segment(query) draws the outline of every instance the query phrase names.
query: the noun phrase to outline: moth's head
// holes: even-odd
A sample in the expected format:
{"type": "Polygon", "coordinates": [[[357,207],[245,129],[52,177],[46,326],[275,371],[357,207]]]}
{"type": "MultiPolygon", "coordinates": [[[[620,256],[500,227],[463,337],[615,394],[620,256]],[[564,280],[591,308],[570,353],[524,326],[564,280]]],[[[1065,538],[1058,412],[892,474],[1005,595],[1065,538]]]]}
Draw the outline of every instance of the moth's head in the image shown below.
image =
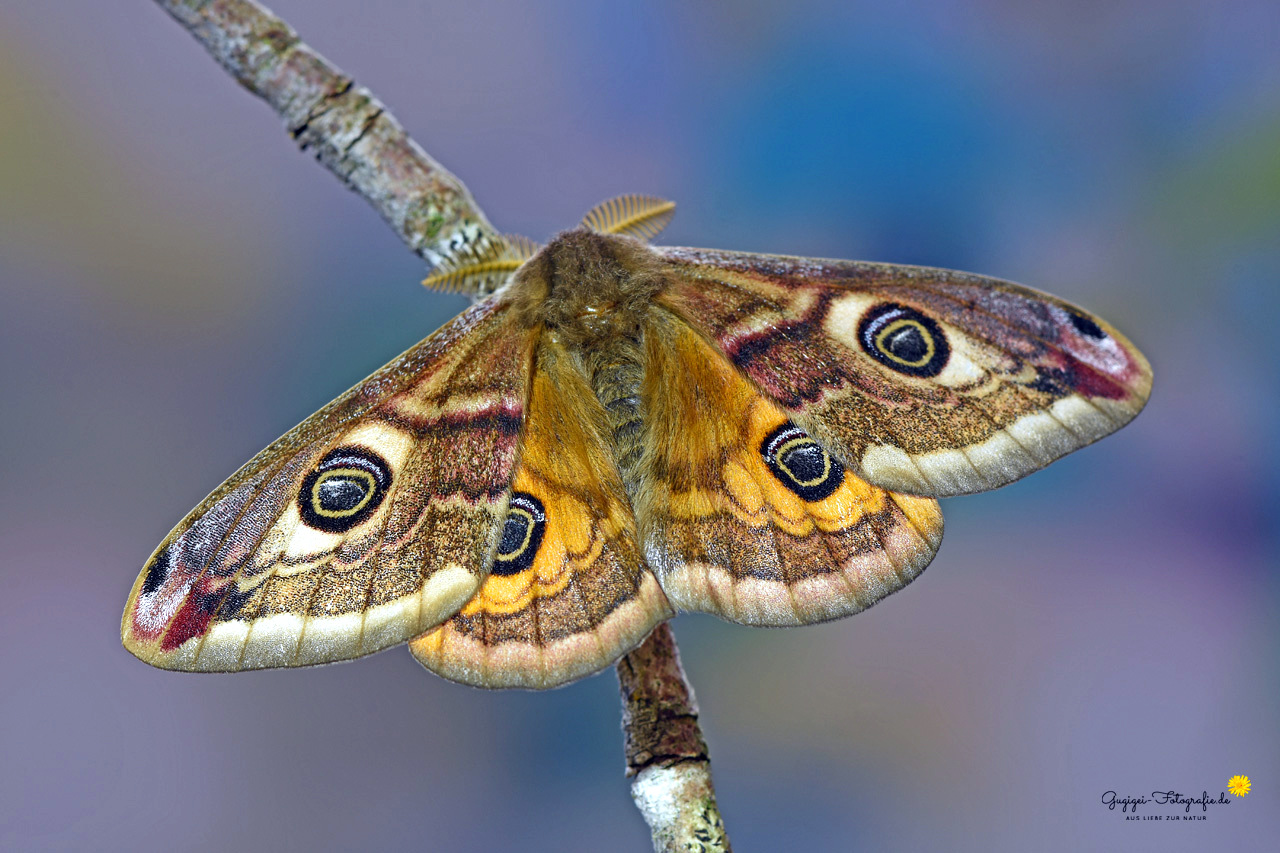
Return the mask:
{"type": "Polygon", "coordinates": [[[604,335],[631,334],[636,330],[654,295],[664,287],[663,265],[653,251],[637,239],[580,228],[560,233],[523,265],[513,276],[510,291],[518,309],[527,314],[530,321],[541,324],[567,338],[587,342],[604,335]]]}
{"type": "MultiPolygon", "coordinates": [[[[486,297],[516,278],[513,274],[541,252],[535,242],[523,236],[482,234],[476,241],[464,241],[437,261],[434,271],[422,283],[429,288],[468,293],[477,299],[486,297]]],[[[561,246],[564,261],[571,267],[576,264],[586,268],[600,267],[593,260],[625,253],[625,247],[615,250],[589,239],[589,235],[605,238],[626,238],[623,243],[646,242],[658,233],[672,217],[675,205],[671,202],[649,196],[627,195],[608,200],[590,211],[576,230],[559,235],[554,243],[568,237],[570,243],[584,233],[577,244],[561,246]]],[[[524,283],[526,307],[535,307],[549,296],[554,276],[545,269],[524,283]]],[[[574,273],[565,273],[568,278],[579,278],[574,273]]],[[[624,267],[635,268],[635,263],[624,263],[624,267]]]]}

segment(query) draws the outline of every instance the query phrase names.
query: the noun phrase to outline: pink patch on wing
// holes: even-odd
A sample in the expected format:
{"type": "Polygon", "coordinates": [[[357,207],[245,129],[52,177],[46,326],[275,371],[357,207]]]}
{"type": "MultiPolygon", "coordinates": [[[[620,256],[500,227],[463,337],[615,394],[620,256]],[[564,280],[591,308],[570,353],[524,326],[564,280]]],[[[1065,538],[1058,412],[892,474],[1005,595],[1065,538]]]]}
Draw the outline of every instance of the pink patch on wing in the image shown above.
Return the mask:
{"type": "Polygon", "coordinates": [[[1139,377],[1140,369],[1130,350],[1114,338],[1106,334],[1088,318],[1072,320],[1072,315],[1062,308],[1054,308],[1058,319],[1060,353],[1062,366],[1071,378],[1071,386],[1078,392],[1089,397],[1121,400],[1132,396],[1128,385],[1139,377]],[[1088,321],[1087,334],[1076,323],[1088,321]]]}
{"type": "Polygon", "coordinates": [[[187,600],[192,584],[192,579],[179,577],[172,574],[161,587],[152,592],[140,594],[137,598],[132,616],[132,634],[139,640],[146,642],[154,642],[160,638],[172,620],[175,614],[187,600]]]}
{"type": "Polygon", "coordinates": [[[189,596],[179,611],[160,645],[163,651],[171,651],[179,647],[188,640],[205,633],[214,614],[214,610],[207,610],[202,606],[200,596],[189,596]]]}
{"type": "Polygon", "coordinates": [[[1116,379],[1088,365],[1075,360],[1072,365],[1072,385],[1075,390],[1087,397],[1120,400],[1131,396],[1129,390],[1116,379]]]}

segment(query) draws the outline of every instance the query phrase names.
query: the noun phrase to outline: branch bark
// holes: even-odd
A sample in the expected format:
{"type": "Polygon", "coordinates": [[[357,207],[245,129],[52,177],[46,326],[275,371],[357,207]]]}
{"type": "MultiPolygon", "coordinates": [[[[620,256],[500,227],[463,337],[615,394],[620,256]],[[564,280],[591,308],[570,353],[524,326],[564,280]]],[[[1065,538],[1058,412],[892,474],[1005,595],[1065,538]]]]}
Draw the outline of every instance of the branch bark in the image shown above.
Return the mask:
{"type": "MultiPolygon", "coordinates": [[[[488,257],[498,236],[461,181],[432,159],[406,132],[381,102],[309,47],[285,22],[253,0],[154,0],[186,28],[235,79],[277,111],[300,148],[310,151],[349,188],[367,200],[410,248],[434,267],[488,257]]],[[[696,700],[681,667],[675,639],[664,622],[636,649],[616,664],[622,697],[626,761],[634,800],[652,831],[655,851],[730,851],[713,789],[708,752],[698,722],[696,700]]]]}
{"type": "Polygon", "coordinates": [[[239,83],[267,102],[284,121],[287,130],[303,150],[309,150],[347,186],[368,201],[413,251],[435,268],[447,261],[462,262],[487,256],[497,233],[478,207],[463,183],[430,157],[408,134],[380,101],[312,49],[285,22],[253,0],[155,0],[180,22],[239,83]]]}
{"type": "Polygon", "coordinates": [[[622,723],[627,766],[634,800],[652,831],[655,852],[693,851],[712,853],[730,850],[715,796],[707,747],[699,726],[696,699],[681,666],[678,649],[668,623],[659,624],[641,646],[620,660],[616,666],[623,704],[622,723]]]}

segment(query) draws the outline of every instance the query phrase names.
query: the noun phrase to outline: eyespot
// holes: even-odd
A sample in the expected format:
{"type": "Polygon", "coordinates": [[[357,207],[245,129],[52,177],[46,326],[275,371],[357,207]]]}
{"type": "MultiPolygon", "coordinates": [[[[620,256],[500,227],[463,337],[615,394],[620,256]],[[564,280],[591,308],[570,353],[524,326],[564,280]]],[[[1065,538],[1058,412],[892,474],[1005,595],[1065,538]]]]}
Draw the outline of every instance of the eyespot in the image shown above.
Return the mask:
{"type": "Polygon", "coordinates": [[[794,424],[788,422],[769,433],[761,444],[760,451],[770,471],[788,489],[806,501],[815,502],[827,498],[842,485],[844,477],[844,467],[820,445],[794,424]]]}
{"type": "Polygon", "coordinates": [[[919,377],[937,376],[946,366],[950,353],[946,338],[936,321],[912,308],[890,303],[873,307],[863,318],[859,325],[858,338],[864,350],[875,359],[898,372],[919,377]]]}
{"type": "Polygon", "coordinates": [[[164,583],[172,570],[172,544],[162,550],[146,568],[145,578],[140,591],[143,596],[156,592],[164,583]]]}
{"type": "Polygon", "coordinates": [[[1096,340],[1100,340],[1107,336],[1097,323],[1091,318],[1086,315],[1072,311],[1068,311],[1067,313],[1072,325],[1078,333],[1086,337],[1096,340]]]}
{"type": "Polygon", "coordinates": [[[350,446],[331,450],[304,480],[298,498],[301,517],[308,526],[328,532],[344,532],[368,518],[382,502],[392,478],[389,466],[379,455],[364,447],[350,446]]]}
{"type": "Polygon", "coordinates": [[[519,574],[531,567],[542,542],[545,529],[545,513],[543,505],[535,496],[522,492],[512,492],[501,536],[490,573],[495,575],[504,576],[519,574]]]}

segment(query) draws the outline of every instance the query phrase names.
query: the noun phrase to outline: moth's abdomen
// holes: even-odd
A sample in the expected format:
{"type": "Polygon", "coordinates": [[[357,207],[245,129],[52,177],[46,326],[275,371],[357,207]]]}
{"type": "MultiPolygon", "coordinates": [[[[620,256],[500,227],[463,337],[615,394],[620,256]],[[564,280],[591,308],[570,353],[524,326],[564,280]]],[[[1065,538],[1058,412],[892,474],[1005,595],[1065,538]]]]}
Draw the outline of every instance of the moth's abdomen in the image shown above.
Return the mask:
{"type": "Polygon", "coordinates": [[[643,455],[643,412],[641,400],[641,386],[643,379],[642,355],[638,343],[628,340],[616,340],[602,353],[593,359],[590,366],[592,390],[606,412],[610,441],[628,496],[634,501],[640,478],[639,466],[643,455]]]}

